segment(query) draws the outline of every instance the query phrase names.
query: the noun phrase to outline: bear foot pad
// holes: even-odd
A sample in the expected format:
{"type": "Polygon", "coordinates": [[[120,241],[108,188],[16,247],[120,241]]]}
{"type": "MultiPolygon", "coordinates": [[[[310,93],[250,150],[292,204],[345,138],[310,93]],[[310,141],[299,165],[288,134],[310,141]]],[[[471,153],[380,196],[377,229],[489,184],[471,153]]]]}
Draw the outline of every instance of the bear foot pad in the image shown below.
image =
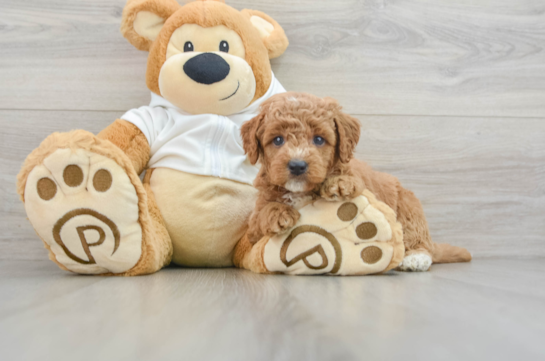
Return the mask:
{"type": "Polygon", "coordinates": [[[301,218],[295,226],[286,233],[274,236],[267,240],[263,248],[263,262],[269,272],[302,275],[329,274],[334,275],[361,275],[379,273],[392,269],[398,266],[403,257],[404,251],[401,226],[396,220],[394,212],[382,202],[377,201],[373,194],[366,190],[362,195],[352,200],[331,202],[321,199],[300,209],[301,218]]]}
{"type": "Polygon", "coordinates": [[[57,263],[74,272],[86,274],[119,273],[125,272],[135,266],[142,254],[142,230],[139,220],[138,196],[135,188],[123,168],[114,161],[104,156],[82,149],[73,150],[65,148],[56,150],[30,172],[25,189],[25,207],[30,221],[39,235],[53,254],[57,263]]]}

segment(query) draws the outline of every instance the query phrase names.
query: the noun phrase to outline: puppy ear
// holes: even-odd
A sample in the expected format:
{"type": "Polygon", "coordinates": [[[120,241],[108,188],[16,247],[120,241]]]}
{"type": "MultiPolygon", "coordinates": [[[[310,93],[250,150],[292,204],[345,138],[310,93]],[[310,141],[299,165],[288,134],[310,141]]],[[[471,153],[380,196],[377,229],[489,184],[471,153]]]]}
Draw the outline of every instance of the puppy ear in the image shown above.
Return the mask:
{"type": "Polygon", "coordinates": [[[334,120],[336,125],[338,136],[337,149],[340,161],[346,164],[351,160],[360,137],[360,132],[361,126],[359,120],[341,111],[339,106],[339,109],[336,113],[334,120]]]}
{"type": "Polygon", "coordinates": [[[241,134],[243,142],[243,148],[249,159],[251,164],[255,165],[259,159],[259,155],[261,152],[261,145],[258,138],[258,132],[259,128],[263,122],[265,116],[265,112],[261,112],[260,114],[248,121],[243,124],[241,128],[241,134]]]}
{"type": "Polygon", "coordinates": [[[140,50],[149,51],[151,45],[158,35],[167,19],[181,7],[175,0],[128,0],[122,15],[121,31],[124,37],[134,46],[140,50]]]}
{"type": "Polygon", "coordinates": [[[272,18],[265,13],[255,10],[244,9],[240,12],[248,16],[252,24],[257,30],[264,44],[268,51],[269,57],[271,59],[275,58],[283,54],[288,46],[289,42],[282,27],[272,18]]]}

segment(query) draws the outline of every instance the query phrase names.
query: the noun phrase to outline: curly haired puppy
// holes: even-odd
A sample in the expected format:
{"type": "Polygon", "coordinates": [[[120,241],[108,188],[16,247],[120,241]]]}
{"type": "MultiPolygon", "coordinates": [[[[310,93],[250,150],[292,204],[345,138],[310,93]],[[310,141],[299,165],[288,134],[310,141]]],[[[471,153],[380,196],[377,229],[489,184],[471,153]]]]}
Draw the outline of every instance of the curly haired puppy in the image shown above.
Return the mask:
{"type": "Polygon", "coordinates": [[[248,235],[251,242],[255,243],[263,236],[285,232],[294,226],[301,215],[293,206],[301,206],[319,197],[334,200],[357,197],[366,188],[393,209],[403,227],[406,256],[399,269],[417,271],[427,271],[432,263],[444,263],[468,261],[472,258],[467,250],[445,244],[432,243],[427,223],[421,203],[412,192],[403,188],[396,177],[372,170],[369,165],[352,157],[360,136],[360,124],[358,120],[342,112],[339,104],[332,98],[321,98],[305,93],[288,92],[271,97],[262,105],[260,114],[243,125],[241,130],[245,152],[253,165],[259,161],[262,166],[254,184],[259,191],[256,207],[250,219],[248,235]]]}

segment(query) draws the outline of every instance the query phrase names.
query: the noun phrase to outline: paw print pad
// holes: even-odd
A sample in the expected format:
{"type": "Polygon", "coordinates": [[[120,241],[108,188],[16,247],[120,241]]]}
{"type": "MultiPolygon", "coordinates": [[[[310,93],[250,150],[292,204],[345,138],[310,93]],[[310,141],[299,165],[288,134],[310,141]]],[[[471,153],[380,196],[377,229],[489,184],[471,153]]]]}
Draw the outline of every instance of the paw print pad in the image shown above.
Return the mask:
{"type": "Polygon", "coordinates": [[[373,194],[366,190],[362,195],[350,201],[342,202],[334,202],[319,200],[300,209],[301,219],[288,233],[271,237],[266,243],[263,254],[265,266],[269,271],[291,274],[311,274],[356,275],[379,273],[396,267],[403,258],[404,250],[401,226],[396,220],[394,212],[382,202],[377,201],[373,194]]]}
{"type": "Polygon", "coordinates": [[[55,256],[56,261],[73,272],[91,274],[110,273],[122,273],[134,267],[142,253],[142,230],[139,220],[138,196],[134,187],[125,171],[114,161],[104,156],[82,149],[58,149],[30,172],[26,183],[25,194],[25,206],[29,219],[38,233],[55,256]]]}

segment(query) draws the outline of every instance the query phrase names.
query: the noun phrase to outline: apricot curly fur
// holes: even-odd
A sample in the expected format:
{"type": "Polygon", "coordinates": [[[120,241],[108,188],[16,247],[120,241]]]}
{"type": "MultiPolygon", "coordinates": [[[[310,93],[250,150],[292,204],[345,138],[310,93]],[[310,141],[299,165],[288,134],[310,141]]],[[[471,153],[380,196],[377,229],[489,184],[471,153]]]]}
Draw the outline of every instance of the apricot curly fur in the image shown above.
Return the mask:
{"type": "Polygon", "coordinates": [[[254,224],[254,227],[251,227],[248,233],[249,239],[254,242],[262,238],[263,234],[269,236],[281,233],[286,231],[293,227],[296,224],[300,217],[299,212],[286,204],[277,202],[268,202],[261,210],[258,215],[254,213],[258,218],[250,218],[250,224],[254,224]]]}

